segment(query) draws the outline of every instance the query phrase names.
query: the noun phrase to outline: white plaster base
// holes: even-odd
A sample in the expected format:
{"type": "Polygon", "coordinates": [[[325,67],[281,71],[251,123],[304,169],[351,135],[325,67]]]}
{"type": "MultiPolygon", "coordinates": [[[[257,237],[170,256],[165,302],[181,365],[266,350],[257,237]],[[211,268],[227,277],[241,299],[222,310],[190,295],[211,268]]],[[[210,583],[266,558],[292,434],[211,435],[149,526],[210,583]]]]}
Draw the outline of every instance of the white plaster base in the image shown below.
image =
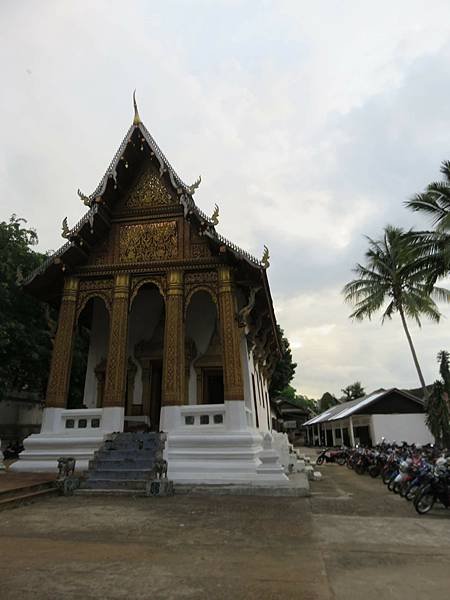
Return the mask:
{"type": "Polygon", "coordinates": [[[168,477],[175,482],[181,484],[238,484],[247,483],[256,484],[285,485],[289,483],[277,458],[272,451],[270,468],[264,468],[260,456],[263,451],[267,453],[268,448],[263,449],[263,437],[261,433],[249,426],[244,401],[228,401],[221,405],[198,405],[163,407],[161,415],[162,430],[167,433],[165,457],[168,462],[168,477]],[[214,416],[221,414],[223,421],[219,424],[214,423],[214,416]],[[200,424],[202,418],[209,416],[209,424],[200,424]],[[194,420],[194,424],[186,425],[186,419],[194,420]]]}
{"type": "Polygon", "coordinates": [[[20,458],[10,466],[10,471],[23,472],[57,472],[57,459],[62,456],[70,456],[76,458],[76,470],[87,470],[89,461],[109,433],[123,431],[124,415],[124,409],[119,407],[108,407],[101,409],[84,409],[70,410],[55,408],[48,408],[44,409],[42,426],[40,434],[32,434],[24,440],[24,451],[20,454],[20,458]],[[79,419],[85,419],[89,422],[87,428],[77,428],[79,419]],[[100,427],[94,428],[89,426],[91,419],[100,419],[100,427]],[[69,418],[75,422],[75,427],[70,429],[66,428],[66,422],[69,418]]]}

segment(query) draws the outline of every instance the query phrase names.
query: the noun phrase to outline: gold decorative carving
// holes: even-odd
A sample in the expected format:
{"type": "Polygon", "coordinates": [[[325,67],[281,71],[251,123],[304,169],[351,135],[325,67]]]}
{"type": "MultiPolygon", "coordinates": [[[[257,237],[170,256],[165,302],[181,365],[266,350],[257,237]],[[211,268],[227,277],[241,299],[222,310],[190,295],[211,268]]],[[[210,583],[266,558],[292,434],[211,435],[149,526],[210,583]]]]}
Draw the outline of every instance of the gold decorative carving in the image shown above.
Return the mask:
{"type": "Polygon", "coordinates": [[[185,310],[186,312],[191,299],[194,294],[200,291],[204,291],[210,294],[211,297],[215,304],[217,304],[217,271],[204,271],[200,272],[193,272],[185,274],[185,310]]]}
{"type": "Polygon", "coordinates": [[[191,253],[193,258],[203,258],[212,256],[211,252],[207,244],[205,243],[194,243],[191,247],[191,253]]]}
{"type": "Polygon", "coordinates": [[[184,322],[183,299],[184,290],[183,287],[183,271],[168,271],[167,276],[166,307],[166,316],[164,342],[163,375],[163,405],[178,405],[183,403],[185,386],[184,385],[185,370],[184,368],[185,352],[184,337],[185,339],[184,322]]]}
{"type": "Polygon", "coordinates": [[[73,336],[76,320],[76,311],[79,280],[75,278],[70,277],[65,279],[61,304],[58,319],[58,325],[54,343],[49,377],[47,389],[46,402],[47,407],[65,408],[66,404],[70,377],[73,345],[73,336]]]}
{"type": "Polygon", "coordinates": [[[164,205],[168,205],[176,203],[162,181],[153,169],[147,168],[137,179],[136,183],[124,203],[124,208],[149,208],[164,205]]]}
{"type": "Polygon", "coordinates": [[[148,262],[166,259],[173,259],[178,257],[178,248],[177,225],[176,221],[168,221],[162,222],[127,225],[120,226],[119,237],[119,261],[128,263],[137,262],[148,262]]]}
{"type": "Polygon", "coordinates": [[[131,288],[130,305],[130,310],[132,305],[133,301],[140,289],[144,284],[150,283],[155,285],[159,289],[160,293],[163,298],[165,297],[165,277],[158,275],[149,276],[143,275],[145,276],[135,277],[132,280],[131,288]]]}
{"type": "Polygon", "coordinates": [[[237,317],[236,299],[234,293],[230,268],[226,266],[221,266],[218,270],[219,292],[219,310],[223,355],[224,379],[224,400],[244,400],[242,368],[240,348],[240,333],[238,328],[237,317]]]}
{"type": "Polygon", "coordinates": [[[130,277],[128,273],[120,273],[115,276],[109,341],[107,367],[106,380],[104,399],[104,406],[124,406],[126,378],[127,358],[128,309],[130,277]]]}
{"type": "Polygon", "coordinates": [[[113,293],[113,283],[112,279],[86,279],[80,281],[76,315],[77,319],[78,319],[82,311],[85,307],[89,300],[95,297],[99,297],[104,301],[106,309],[111,312],[112,299],[113,293]]]}

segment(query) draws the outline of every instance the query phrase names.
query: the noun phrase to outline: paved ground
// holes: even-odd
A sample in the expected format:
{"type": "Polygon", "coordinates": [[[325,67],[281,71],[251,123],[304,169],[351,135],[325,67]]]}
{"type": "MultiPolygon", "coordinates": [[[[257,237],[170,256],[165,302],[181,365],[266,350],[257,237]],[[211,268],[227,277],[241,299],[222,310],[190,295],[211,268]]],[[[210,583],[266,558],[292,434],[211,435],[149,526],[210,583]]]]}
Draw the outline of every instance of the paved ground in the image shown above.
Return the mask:
{"type": "Polygon", "coordinates": [[[43,483],[54,480],[57,476],[55,474],[35,473],[18,473],[6,471],[0,473],[0,492],[8,491],[24,487],[43,483]]]}
{"type": "Polygon", "coordinates": [[[73,498],[51,498],[0,513],[0,596],[2,600],[149,599],[248,599],[353,600],[448,599],[450,586],[450,514],[439,508],[426,517],[418,517],[409,503],[387,492],[380,481],[358,476],[343,466],[322,466],[323,480],[313,484],[312,498],[201,497],[181,496],[165,499],[73,498]]]}

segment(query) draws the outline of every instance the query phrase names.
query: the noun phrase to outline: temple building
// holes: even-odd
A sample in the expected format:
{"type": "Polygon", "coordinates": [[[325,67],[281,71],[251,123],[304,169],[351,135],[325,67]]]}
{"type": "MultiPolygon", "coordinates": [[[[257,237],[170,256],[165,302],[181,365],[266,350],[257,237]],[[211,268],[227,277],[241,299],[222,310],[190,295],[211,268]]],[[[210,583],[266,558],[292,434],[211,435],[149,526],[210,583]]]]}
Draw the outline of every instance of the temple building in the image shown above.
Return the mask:
{"type": "Polygon", "coordinates": [[[75,456],[78,468],[85,469],[96,450],[110,433],[144,429],[167,432],[166,454],[170,476],[174,481],[235,482],[285,479],[281,465],[274,458],[270,469],[260,461],[261,452],[270,453],[272,446],[269,383],[281,352],[267,276],[268,248],[260,261],[217,233],[218,207],[210,218],[197,207],[193,197],[201,180],[187,186],[178,176],[142,122],[135,103],[134,120],[95,191],[89,196],[77,192],[88,211],[73,228],[63,221],[64,245],[23,282],[25,291],[59,309],[58,319],[41,432],[27,437],[21,459],[11,467],[16,470],[54,470],[58,456],[75,456]],[[78,400],[71,395],[72,360],[79,331],[90,331],[84,392],[78,400]]]}

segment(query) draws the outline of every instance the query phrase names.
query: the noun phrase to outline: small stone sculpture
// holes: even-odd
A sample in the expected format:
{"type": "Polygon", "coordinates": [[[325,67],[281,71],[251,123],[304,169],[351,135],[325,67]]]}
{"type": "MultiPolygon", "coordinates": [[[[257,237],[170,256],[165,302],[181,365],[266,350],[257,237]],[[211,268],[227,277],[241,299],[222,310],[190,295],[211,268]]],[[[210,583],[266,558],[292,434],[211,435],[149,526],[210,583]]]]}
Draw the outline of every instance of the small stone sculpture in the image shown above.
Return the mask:
{"type": "Polygon", "coordinates": [[[154,478],[159,479],[167,479],[167,461],[163,459],[163,455],[161,450],[156,451],[156,458],[153,469],[154,478]]]}
{"type": "Polygon", "coordinates": [[[72,457],[60,457],[58,460],[58,478],[61,479],[68,477],[73,476],[75,469],[76,459],[72,457]]]}

